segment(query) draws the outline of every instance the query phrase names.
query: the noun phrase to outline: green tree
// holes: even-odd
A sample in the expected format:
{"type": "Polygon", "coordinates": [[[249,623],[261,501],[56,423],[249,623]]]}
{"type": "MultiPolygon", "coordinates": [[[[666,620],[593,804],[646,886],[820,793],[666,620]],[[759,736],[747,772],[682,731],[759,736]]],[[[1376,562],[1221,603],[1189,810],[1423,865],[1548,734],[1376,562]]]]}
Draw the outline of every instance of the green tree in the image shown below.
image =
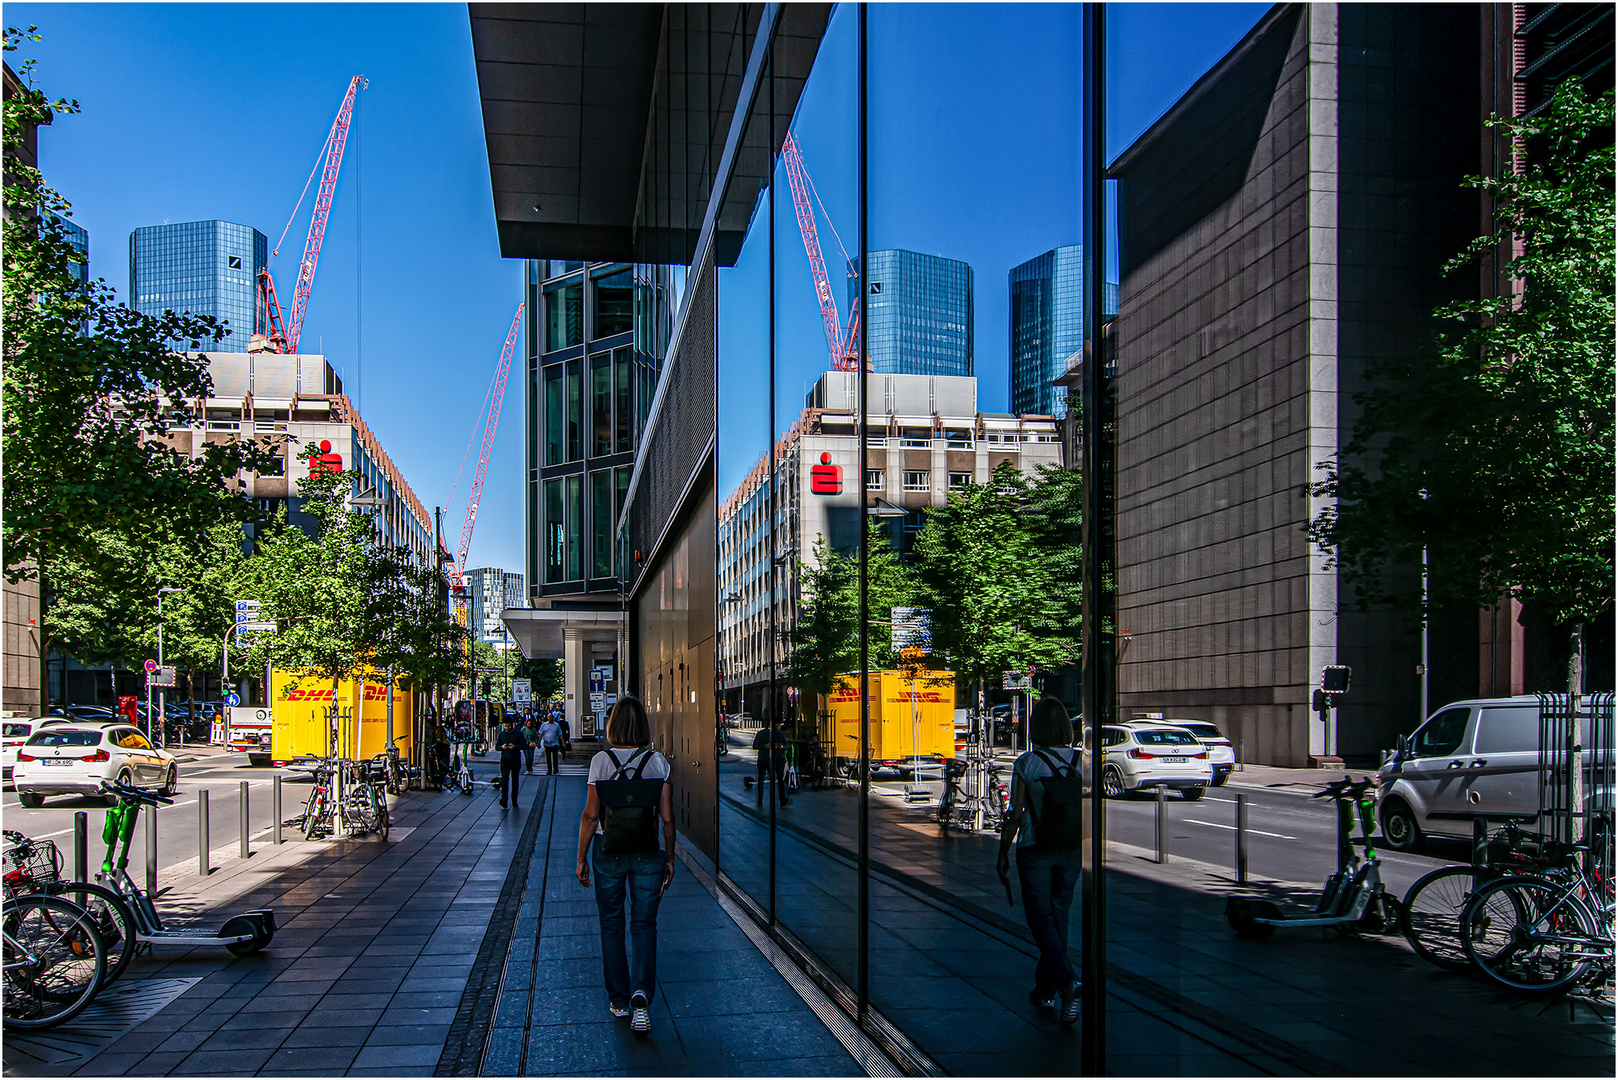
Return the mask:
{"type": "Polygon", "coordinates": [[[563,664],[561,660],[552,658],[522,658],[516,661],[514,671],[517,677],[530,679],[532,700],[536,705],[548,702],[559,694],[563,686],[563,664]]]}
{"type": "Polygon", "coordinates": [[[452,619],[441,602],[438,570],[421,562],[411,550],[393,545],[373,545],[367,567],[366,622],[371,628],[375,666],[391,670],[412,690],[430,691],[454,685],[465,678],[467,630],[452,619]]]}
{"type": "Polygon", "coordinates": [[[1548,110],[1530,119],[1491,119],[1490,124],[1533,151],[1524,169],[1493,178],[1471,177],[1466,183],[1494,199],[1497,230],[1474,241],[1444,268],[1449,274],[1508,251],[1506,295],[1444,305],[1436,313],[1443,327],[1433,353],[1386,365],[1360,400],[1364,411],[1340,460],[1316,464],[1325,477],[1311,491],[1333,500],[1310,525],[1311,538],[1340,568],[1360,607],[1388,605],[1422,616],[1437,608],[1491,606],[1507,595],[1539,608],[1567,633],[1570,689],[1578,689],[1578,640],[1586,623],[1611,608],[1614,592],[1614,207],[1611,91],[1593,102],[1571,81],[1558,89],[1548,110]],[[1419,564],[1424,550],[1430,563],[1428,594],[1409,568],[1419,564]]]}
{"type": "MultiPolygon", "coordinates": [[[[226,640],[234,623],[234,600],[250,598],[243,591],[249,560],[243,552],[243,531],[234,521],[221,520],[197,538],[165,528],[160,531],[152,568],[162,583],[182,591],[165,596],[162,609],[164,659],[187,670],[187,710],[194,721],[196,687],[207,672],[219,672],[226,640]]],[[[156,656],[155,616],[141,637],[147,655],[156,656]]]]}
{"type": "MultiPolygon", "coordinates": [[[[171,424],[193,420],[192,405],[212,390],[206,360],[198,351],[227,333],[213,318],[167,312],[154,318],[117,303],[105,281],[80,282],[77,270],[85,261],[69,242],[62,221],[71,215],[70,204],[44,182],[41,172],[16,158],[29,129],[80,110],[75,101],[49,98],[31,84],[34,61],[19,65],[25,89],[4,99],[4,199],[3,343],[5,574],[12,581],[48,574],[55,558],[103,573],[118,569],[107,535],[139,529],[143,521],[165,520],[198,536],[226,512],[243,521],[252,515],[250,503],[217,498],[242,469],[258,467],[263,452],[250,442],[208,443],[194,456],[180,452],[166,440],[171,424]]],[[[8,27],[3,36],[6,53],[38,35],[8,27]]]]}
{"type": "Polygon", "coordinates": [[[75,552],[58,559],[43,606],[41,650],[47,655],[54,652],[71,656],[87,667],[109,665],[112,669],[134,667],[144,658],[143,647],[148,631],[155,641],[158,578],[154,570],[150,537],[133,538],[126,534],[98,530],[85,539],[94,544],[98,557],[81,562],[75,552]],[[110,564],[120,569],[108,572],[110,564]]]}
{"type": "Polygon", "coordinates": [[[928,508],[928,520],[915,545],[915,568],[925,606],[931,607],[934,649],[966,683],[997,683],[1003,670],[1052,669],[1070,663],[1078,652],[1077,579],[1072,572],[1078,545],[1069,542],[1068,532],[1077,526],[1073,480],[1049,477],[1032,486],[1009,462],[997,469],[987,484],[954,489],[945,507],[928,508]],[[1053,515],[1053,509],[1071,510],[1072,517],[1053,515]]]}

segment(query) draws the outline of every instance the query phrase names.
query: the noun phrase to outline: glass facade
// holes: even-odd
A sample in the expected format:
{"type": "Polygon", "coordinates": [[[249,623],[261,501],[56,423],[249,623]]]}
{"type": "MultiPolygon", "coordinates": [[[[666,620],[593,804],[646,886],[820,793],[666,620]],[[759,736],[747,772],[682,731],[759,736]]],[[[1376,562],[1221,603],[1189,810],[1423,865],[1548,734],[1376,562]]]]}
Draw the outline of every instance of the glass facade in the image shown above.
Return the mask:
{"type": "Polygon", "coordinates": [[[169,311],[213,316],[226,326],[229,334],[218,343],[203,343],[209,351],[246,352],[251,334],[263,331],[256,321],[257,272],[267,265],[267,237],[251,227],[217,219],[138,228],[130,234],[129,303],[141,312],[154,315],[169,311]]]}
{"type": "Polygon", "coordinates": [[[958,260],[901,249],[869,252],[870,271],[861,286],[860,276],[850,273],[848,290],[850,306],[864,294],[860,320],[872,371],[883,373],[963,376],[974,375],[973,269],[969,264],[958,260]]]}
{"type": "MultiPolygon", "coordinates": [[[[1064,416],[1067,410],[1067,393],[1051,384],[1075,366],[1082,351],[1084,328],[1083,250],[1078,244],[1054,248],[1012,268],[1009,274],[1011,380],[1012,411],[1019,413],[1064,416]]],[[[1118,286],[1104,282],[1102,314],[1105,319],[1117,313],[1118,286]]]]}

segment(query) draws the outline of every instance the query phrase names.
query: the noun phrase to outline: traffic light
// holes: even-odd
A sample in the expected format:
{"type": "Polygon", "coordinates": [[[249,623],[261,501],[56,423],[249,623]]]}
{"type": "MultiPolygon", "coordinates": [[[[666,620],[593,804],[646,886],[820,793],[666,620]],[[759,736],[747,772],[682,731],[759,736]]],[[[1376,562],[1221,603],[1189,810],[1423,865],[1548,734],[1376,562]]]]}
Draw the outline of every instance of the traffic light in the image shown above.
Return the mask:
{"type": "Polygon", "coordinates": [[[482,683],[482,694],[485,699],[491,698],[491,680],[489,676],[484,676],[482,683]]]}

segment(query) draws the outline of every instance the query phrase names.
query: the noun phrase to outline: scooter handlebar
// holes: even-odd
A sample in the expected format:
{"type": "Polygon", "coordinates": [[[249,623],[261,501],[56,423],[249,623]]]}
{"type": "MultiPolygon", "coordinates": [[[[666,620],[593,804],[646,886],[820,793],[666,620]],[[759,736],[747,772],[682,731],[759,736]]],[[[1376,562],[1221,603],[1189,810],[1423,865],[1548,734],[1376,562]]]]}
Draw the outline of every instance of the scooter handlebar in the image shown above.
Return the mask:
{"type": "Polygon", "coordinates": [[[155,791],[113,781],[103,781],[101,786],[103,791],[111,792],[128,799],[154,806],[172,804],[174,800],[155,791]]]}
{"type": "Polygon", "coordinates": [[[1375,785],[1375,780],[1369,777],[1357,782],[1346,776],[1343,780],[1330,782],[1327,786],[1312,796],[1316,799],[1324,798],[1355,797],[1375,785]]]}

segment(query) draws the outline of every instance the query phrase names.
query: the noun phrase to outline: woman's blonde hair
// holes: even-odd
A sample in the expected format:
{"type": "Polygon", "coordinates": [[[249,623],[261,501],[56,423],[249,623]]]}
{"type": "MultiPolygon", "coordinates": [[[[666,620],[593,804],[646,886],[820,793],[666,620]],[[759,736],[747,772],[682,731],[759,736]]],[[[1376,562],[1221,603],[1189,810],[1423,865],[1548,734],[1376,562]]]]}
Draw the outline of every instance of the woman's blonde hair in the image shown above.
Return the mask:
{"type": "Polygon", "coordinates": [[[613,745],[640,747],[651,743],[650,723],[643,703],[635,696],[622,696],[614,706],[606,723],[606,736],[613,745]]]}

